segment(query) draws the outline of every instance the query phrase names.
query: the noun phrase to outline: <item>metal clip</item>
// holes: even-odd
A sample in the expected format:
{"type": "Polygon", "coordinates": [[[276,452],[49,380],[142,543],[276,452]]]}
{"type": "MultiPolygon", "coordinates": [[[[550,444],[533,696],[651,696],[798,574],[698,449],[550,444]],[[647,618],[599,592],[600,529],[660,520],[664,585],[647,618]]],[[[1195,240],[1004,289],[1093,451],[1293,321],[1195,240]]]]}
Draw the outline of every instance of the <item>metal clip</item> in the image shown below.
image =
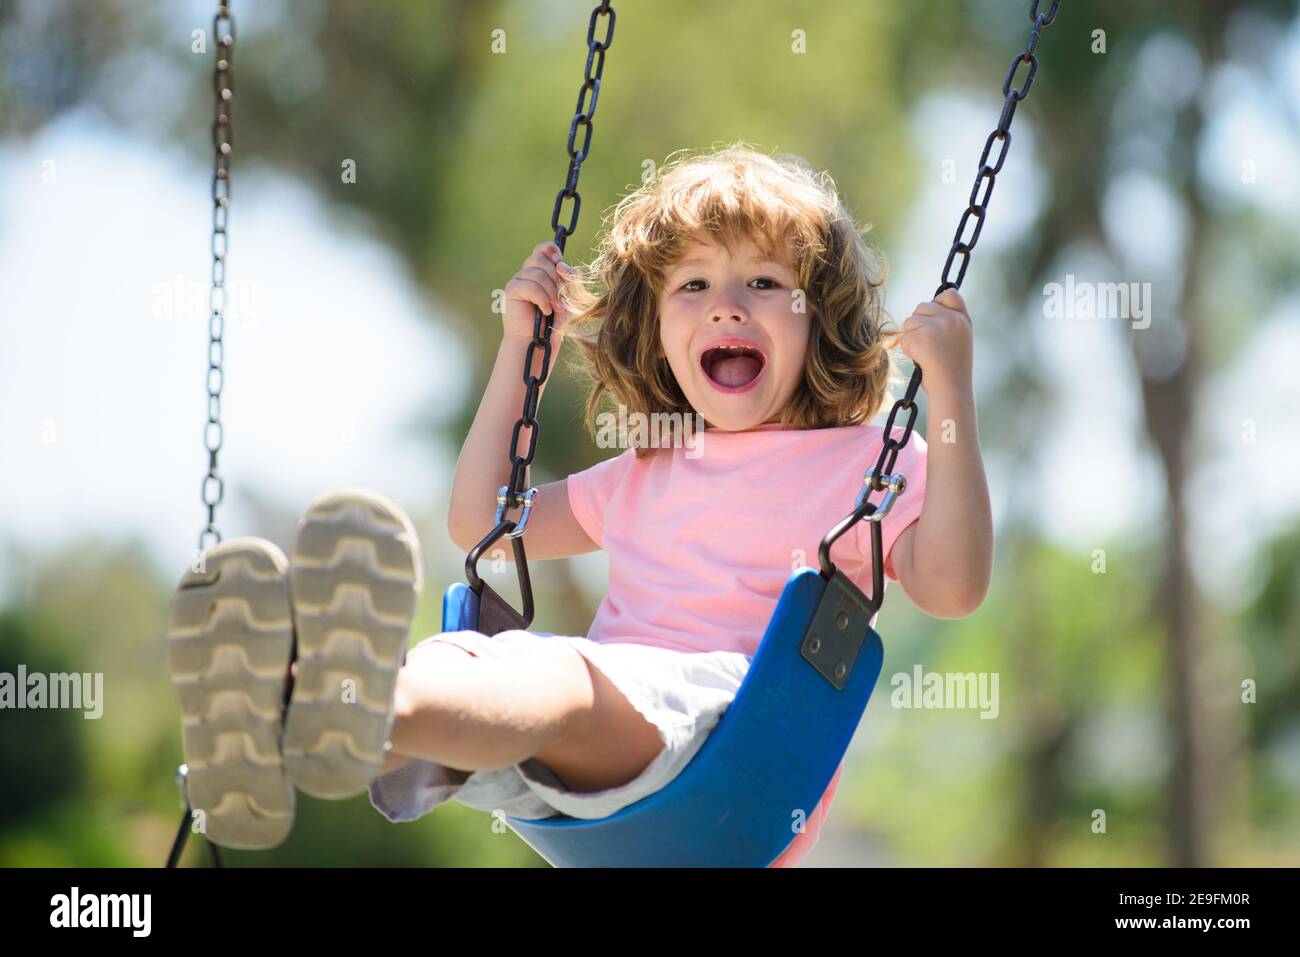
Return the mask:
{"type": "Polygon", "coordinates": [[[864,476],[864,483],[858,494],[854,507],[855,511],[860,510],[864,505],[869,494],[878,488],[884,488],[888,490],[883,500],[870,515],[865,517],[870,521],[880,521],[889,511],[898,495],[902,494],[906,486],[905,476],[900,473],[888,476],[888,481],[878,487],[875,482],[876,470],[874,466],[867,470],[864,476]]]}
{"type": "MultiPolygon", "coordinates": [[[[517,525],[512,531],[505,533],[505,537],[513,539],[523,535],[539,490],[535,487],[531,487],[523,495],[523,510],[517,525]]],[[[507,506],[509,486],[504,485],[499,488],[497,496],[497,502],[498,506],[493,521],[495,526],[502,523],[507,506]]]]}

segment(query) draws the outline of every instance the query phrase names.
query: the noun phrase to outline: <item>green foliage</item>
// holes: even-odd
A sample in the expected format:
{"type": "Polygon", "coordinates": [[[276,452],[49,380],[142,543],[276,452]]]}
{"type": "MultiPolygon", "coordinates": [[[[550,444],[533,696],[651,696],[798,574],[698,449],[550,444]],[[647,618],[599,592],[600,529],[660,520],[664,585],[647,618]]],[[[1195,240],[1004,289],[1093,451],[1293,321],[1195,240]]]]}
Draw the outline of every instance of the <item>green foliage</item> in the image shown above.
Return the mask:
{"type": "MultiPolygon", "coordinates": [[[[174,779],[182,757],[178,707],[166,674],[163,629],[174,580],[157,574],[133,542],[118,546],[87,539],[42,558],[19,556],[25,574],[24,603],[0,610],[0,672],[15,673],[21,663],[31,672],[103,671],[104,692],[103,716],[89,721],[74,709],[0,711],[0,772],[6,783],[0,790],[0,866],[160,866],[165,860],[183,809],[174,779]]],[[[490,816],[452,803],[415,822],[392,825],[363,796],[342,802],[321,801],[299,794],[294,829],[286,843],[268,852],[222,851],[224,863],[235,866],[541,866],[545,863],[511,832],[493,828],[490,816]]],[[[192,834],[182,864],[206,866],[210,861],[203,840],[192,834]]],[[[423,602],[415,633],[437,632],[428,621],[433,601],[423,602]]]]}
{"type": "MultiPolygon", "coordinates": [[[[10,827],[24,824],[49,805],[72,801],[85,796],[81,770],[87,759],[81,732],[84,720],[79,712],[68,710],[5,710],[0,725],[0,770],[6,782],[0,790],[0,820],[10,827]]],[[[16,676],[21,664],[31,672],[50,673],[70,671],[63,656],[51,648],[42,646],[28,617],[16,609],[0,610],[0,673],[16,676]]]]}
{"type": "MultiPolygon", "coordinates": [[[[909,609],[892,588],[880,624],[887,649],[882,676],[859,733],[830,817],[847,816],[855,829],[872,837],[880,863],[925,866],[1158,866],[1166,862],[1165,821],[1168,815],[1165,651],[1162,630],[1150,619],[1160,555],[1118,544],[1108,545],[1106,573],[1096,573],[1090,553],[1066,553],[1046,543],[1011,540],[1001,549],[993,590],[980,610],[966,619],[939,623],[909,609]],[[977,710],[903,709],[891,704],[891,676],[910,673],[916,664],[926,672],[999,674],[999,716],[983,720],[977,710]],[[1105,833],[1093,832],[1095,811],[1105,813],[1105,833]]],[[[1252,750],[1257,791],[1249,808],[1228,804],[1220,827],[1233,833],[1215,864],[1277,863],[1280,847],[1296,857],[1296,801],[1266,768],[1281,756],[1252,750]],[[1288,834],[1279,848],[1270,835],[1288,834]]],[[[1250,612],[1239,622],[1222,622],[1224,630],[1245,629],[1249,644],[1266,648],[1270,657],[1294,658],[1295,639],[1262,627],[1250,612]]],[[[1294,567],[1279,561],[1260,599],[1294,605],[1294,567]]],[[[1300,718],[1300,696],[1263,681],[1280,721],[1293,727],[1300,718]]],[[[1269,549],[1275,554],[1294,555],[1300,535],[1292,530],[1269,549]]],[[[1266,713],[1247,710],[1243,719],[1253,727],[1266,713]]]]}

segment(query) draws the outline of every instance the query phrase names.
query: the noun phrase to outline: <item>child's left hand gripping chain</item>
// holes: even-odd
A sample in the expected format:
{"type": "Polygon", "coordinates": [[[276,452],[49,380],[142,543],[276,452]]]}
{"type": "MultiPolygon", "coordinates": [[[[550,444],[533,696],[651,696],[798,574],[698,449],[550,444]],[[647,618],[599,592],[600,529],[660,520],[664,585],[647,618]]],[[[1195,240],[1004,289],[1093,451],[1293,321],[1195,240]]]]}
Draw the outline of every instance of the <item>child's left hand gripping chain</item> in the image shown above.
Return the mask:
{"type": "Polygon", "coordinates": [[[962,298],[955,289],[946,289],[934,300],[919,304],[903,326],[899,345],[903,352],[923,369],[922,388],[930,395],[932,389],[970,389],[972,384],[972,322],[962,298]]]}

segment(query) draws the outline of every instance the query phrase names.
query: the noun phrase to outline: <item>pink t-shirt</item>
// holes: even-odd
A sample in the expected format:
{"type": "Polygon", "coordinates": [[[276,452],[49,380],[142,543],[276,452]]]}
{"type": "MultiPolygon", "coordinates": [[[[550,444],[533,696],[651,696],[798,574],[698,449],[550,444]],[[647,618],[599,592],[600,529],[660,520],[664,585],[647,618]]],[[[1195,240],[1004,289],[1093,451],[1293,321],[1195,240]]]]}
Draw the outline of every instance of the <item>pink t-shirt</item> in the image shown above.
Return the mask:
{"type": "MultiPolygon", "coordinates": [[[[876,464],[882,446],[883,426],[873,424],[801,431],[770,422],[740,433],[711,428],[694,434],[694,448],[653,449],[639,460],[631,448],[567,478],[568,501],[579,524],[609,556],[609,586],[587,636],[594,641],[640,643],[690,653],[723,650],[754,656],[789,575],[799,566],[817,566],[820,541],[832,527],[851,513],[866,470],[876,464]]],[[[886,578],[898,581],[889,556],[894,541],[921,513],[926,481],[926,442],[915,431],[895,462],[894,471],[906,475],[907,487],[881,522],[886,578]]],[[[871,533],[864,519],[839,538],[831,548],[831,561],[865,593],[871,594],[871,533]]],[[[842,763],[804,829],[772,866],[791,866],[812,849],[838,784],[842,763]]]]}

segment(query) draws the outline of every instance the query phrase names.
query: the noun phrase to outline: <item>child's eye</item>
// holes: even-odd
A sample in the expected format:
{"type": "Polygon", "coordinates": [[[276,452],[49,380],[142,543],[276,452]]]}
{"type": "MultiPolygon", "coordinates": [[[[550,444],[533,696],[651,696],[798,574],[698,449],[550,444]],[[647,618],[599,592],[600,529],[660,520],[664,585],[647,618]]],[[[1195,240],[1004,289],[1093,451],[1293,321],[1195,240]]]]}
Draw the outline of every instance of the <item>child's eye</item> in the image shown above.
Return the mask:
{"type": "MultiPolygon", "coordinates": [[[[759,277],[751,282],[762,282],[771,283],[771,286],[763,290],[764,291],[779,287],[779,280],[773,279],[769,277],[759,277]]],[[[703,291],[690,289],[689,287],[696,283],[703,283],[707,281],[700,279],[695,279],[686,283],[682,288],[691,291],[703,291]]]]}

